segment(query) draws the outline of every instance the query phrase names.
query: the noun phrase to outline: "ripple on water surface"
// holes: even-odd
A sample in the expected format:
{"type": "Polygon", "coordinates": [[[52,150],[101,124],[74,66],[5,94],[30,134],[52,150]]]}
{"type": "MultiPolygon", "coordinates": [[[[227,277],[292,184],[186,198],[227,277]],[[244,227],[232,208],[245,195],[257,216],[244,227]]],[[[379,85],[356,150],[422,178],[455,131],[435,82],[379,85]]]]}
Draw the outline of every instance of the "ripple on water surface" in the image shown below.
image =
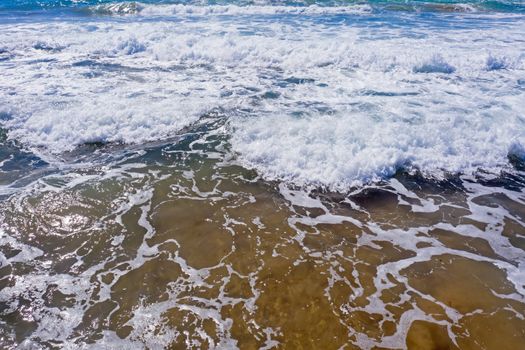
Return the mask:
{"type": "Polygon", "coordinates": [[[400,172],[390,180],[343,193],[307,191],[284,184],[264,181],[253,172],[236,165],[228,150],[228,138],[220,118],[203,128],[190,129],[175,143],[124,150],[120,159],[45,176],[2,202],[1,270],[2,342],[7,348],[16,344],[39,346],[144,346],[254,348],[268,346],[338,348],[345,345],[357,348],[389,347],[432,348],[517,348],[524,342],[524,218],[524,174],[479,177],[457,176],[439,182],[400,172]]]}
{"type": "Polygon", "coordinates": [[[22,7],[0,15],[0,348],[304,348],[519,349],[525,342],[525,166],[523,16],[516,11],[491,11],[487,5],[417,4],[355,4],[348,6],[268,6],[118,3],[90,5],[87,0],[72,11],[60,7],[34,13],[22,7]]]}

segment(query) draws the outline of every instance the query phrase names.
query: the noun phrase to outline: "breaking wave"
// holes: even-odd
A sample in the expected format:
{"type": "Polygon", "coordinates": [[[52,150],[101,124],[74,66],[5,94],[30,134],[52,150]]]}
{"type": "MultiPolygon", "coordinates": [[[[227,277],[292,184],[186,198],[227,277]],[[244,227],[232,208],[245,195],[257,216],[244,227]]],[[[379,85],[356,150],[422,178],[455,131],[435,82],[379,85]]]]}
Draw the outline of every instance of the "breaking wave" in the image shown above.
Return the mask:
{"type": "MultiPolygon", "coordinates": [[[[9,130],[9,136],[37,151],[57,155],[86,143],[140,143],[168,138],[214,110],[228,120],[227,134],[234,152],[243,165],[256,169],[266,178],[286,180],[301,185],[315,184],[337,189],[386,178],[403,168],[415,169],[429,176],[489,169],[496,171],[510,167],[508,155],[522,157],[525,140],[525,91],[522,76],[525,69],[525,53],[520,45],[525,27],[519,18],[502,20],[480,17],[455,27],[454,17],[443,17],[436,25],[448,25],[447,31],[440,32],[414,14],[403,25],[374,27],[367,21],[333,22],[339,17],[328,13],[319,18],[301,19],[301,26],[288,14],[292,11],[326,11],[320,7],[272,7],[272,13],[284,12],[261,27],[259,15],[271,7],[209,6],[201,14],[251,11],[248,16],[199,20],[146,22],[129,17],[105,22],[5,24],[1,33],[0,63],[3,71],[0,93],[3,126],[9,130]]],[[[125,13],[153,11],[159,7],[129,3],[104,5],[104,9],[125,13]]],[[[192,7],[181,5],[165,5],[176,11],[188,12],[192,7]]]]}

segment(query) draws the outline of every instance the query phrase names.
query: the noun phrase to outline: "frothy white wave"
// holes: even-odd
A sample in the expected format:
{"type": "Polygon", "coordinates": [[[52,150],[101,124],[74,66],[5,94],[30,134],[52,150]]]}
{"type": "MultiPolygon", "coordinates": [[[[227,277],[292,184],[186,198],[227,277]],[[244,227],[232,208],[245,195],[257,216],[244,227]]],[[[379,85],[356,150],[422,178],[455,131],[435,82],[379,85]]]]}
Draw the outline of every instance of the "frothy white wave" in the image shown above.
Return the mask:
{"type": "Polygon", "coordinates": [[[429,59],[414,67],[414,72],[419,73],[442,73],[449,74],[454,72],[455,68],[445,61],[441,55],[437,54],[438,55],[433,56],[429,59]]]}
{"type": "Polygon", "coordinates": [[[147,98],[137,96],[135,101],[138,105],[127,103],[121,99],[112,100],[110,96],[107,100],[95,99],[91,101],[84,101],[69,105],[65,105],[58,109],[43,110],[28,117],[14,120],[6,124],[11,128],[10,136],[27,144],[39,147],[52,147],[50,151],[69,151],[81,144],[101,142],[111,142],[140,143],[157,140],[171,136],[187,125],[197,120],[199,116],[208,111],[207,106],[208,101],[199,100],[174,103],[168,99],[152,102],[147,98]]]}
{"type": "Polygon", "coordinates": [[[144,5],[140,3],[134,2],[125,2],[121,3],[106,4],[89,7],[88,11],[94,14],[107,15],[129,15],[138,13],[144,9],[144,5]]]}
{"type": "Polygon", "coordinates": [[[456,29],[443,32],[421,26],[370,28],[365,25],[326,25],[315,21],[267,22],[262,25],[249,16],[245,18],[154,22],[129,21],[4,25],[0,35],[6,59],[1,61],[0,104],[9,135],[32,147],[40,147],[52,153],[61,153],[87,142],[117,142],[138,143],[168,137],[197,120],[206,112],[220,108],[230,120],[231,143],[242,164],[258,169],[267,178],[288,180],[300,184],[313,183],[337,189],[391,175],[402,166],[416,167],[424,173],[469,172],[479,168],[498,168],[508,165],[507,154],[522,155],[525,133],[525,91],[522,76],[525,69],[525,53],[519,44],[525,27],[519,20],[475,29],[456,29]]]}
{"type": "Polygon", "coordinates": [[[342,190],[368,182],[388,178],[401,168],[418,168],[426,175],[440,177],[448,173],[471,173],[481,168],[500,168],[508,165],[507,156],[516,146],[525,144],[522,120],[503,118],[496,122],[490,119],[485,121],[471,120],[467,117],[455,115],[436,115],[421,123],[393,118],[377,123],[371,115],[351,112],[345,115],[298,118],[287,116],[274,116],[239,122],[233,137],[233,143],[236,150],[241,153],[244,165],[257,169],[269,179],[283,180],[297,184],[326,186],[333,190],[342,190]]]}
{"type": "Polygon", "coordinates": [[[162,5],[154,5],[131,2],[127,3],[107,4],[94,6],[87,9],[94,14],[117,15],[165,16],[203,16],[226,15],[230,16],[237,15],[274,15],[279,14],[302,15],[343,14],[366,14],[372,12],[372,6],[365,4],[357,4],[345,6],[321,6],[317,5],[301,6],[259,5],[246,6],[232,5],[188,5],[184,4],[162,5]]]}

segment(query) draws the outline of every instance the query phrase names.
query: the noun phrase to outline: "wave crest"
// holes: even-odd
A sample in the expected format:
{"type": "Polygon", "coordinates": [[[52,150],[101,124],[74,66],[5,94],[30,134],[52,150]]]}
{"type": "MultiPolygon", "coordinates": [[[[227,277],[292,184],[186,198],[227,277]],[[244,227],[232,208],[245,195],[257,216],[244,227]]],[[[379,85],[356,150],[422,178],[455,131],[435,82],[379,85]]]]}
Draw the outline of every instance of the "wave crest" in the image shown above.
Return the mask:
{"type": "Polygon", "coordinates": [[[445,60],[441,55],[437,54],[429,59],[417,65],[413,69],[415,73],[438,73],[449,74],[454,72],[457,69],[451,65],[447,62],[445,60]]]}
{"type": "Polygon", "coordinates": [[[132,15],[140,13],[144,9],[145,5],[140,3],[134,2],[126,2],[120,3],[107,4],[92,6],[87,8],[87,12],[91,14],[98,15],[132,15]]]}
{"type": "Polygon", "coordinates": [[[279,14],[300,15],[348,14],[367,14],[373,11],[372,5],[364,4],[358,4],[343,6],[321,6],[317,5],[299,6],[267,5],[257,5],[243,6],[231,4],[232,5],[190,5],[186,4],[158,5],[153,5],[135,2],[125,3],[120,3],[99,5],[87,7],[87,13],[94,15],[131,15],[154,16],[190,16],[245,15],[275,15],[279,14]]]}

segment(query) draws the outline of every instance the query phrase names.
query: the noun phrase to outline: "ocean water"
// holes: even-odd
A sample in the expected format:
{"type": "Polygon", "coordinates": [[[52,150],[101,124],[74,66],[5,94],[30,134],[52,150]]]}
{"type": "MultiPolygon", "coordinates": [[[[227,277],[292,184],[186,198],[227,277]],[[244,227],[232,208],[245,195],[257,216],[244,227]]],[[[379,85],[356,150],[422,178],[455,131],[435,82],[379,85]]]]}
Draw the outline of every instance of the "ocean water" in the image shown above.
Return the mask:
{"type": "Polygon", "coordinates": [[[75,348],[267,348],[519,349],[525,342],[525,2],[520,0],[488,1],[222,1],[0,0],[0,347],[8,349],[75,348]]]}

